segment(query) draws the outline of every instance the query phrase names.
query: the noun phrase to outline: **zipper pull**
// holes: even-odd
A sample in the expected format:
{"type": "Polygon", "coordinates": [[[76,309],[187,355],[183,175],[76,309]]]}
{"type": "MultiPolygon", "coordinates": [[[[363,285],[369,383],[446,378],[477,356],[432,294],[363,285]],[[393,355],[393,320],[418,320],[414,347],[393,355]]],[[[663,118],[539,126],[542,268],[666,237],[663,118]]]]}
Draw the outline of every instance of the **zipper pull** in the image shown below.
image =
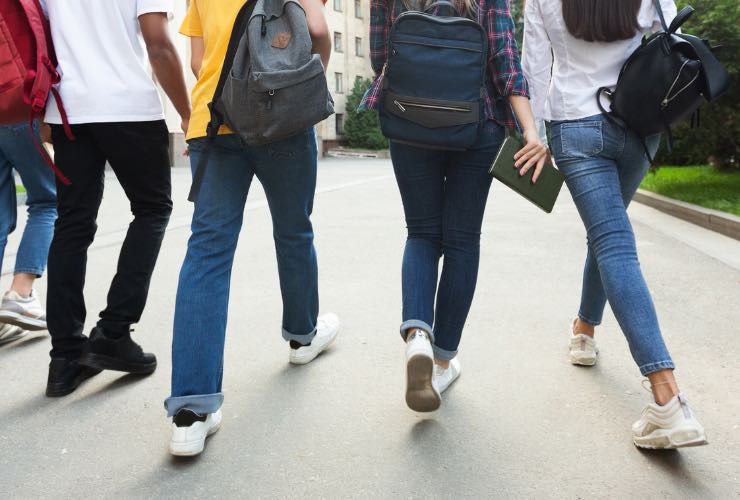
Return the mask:
{"type": "Polygon", "coordinates": [[[406,108],[402,105],[396,100],[394,100],[394,104],[403,112],[406,112],[406,108]]]}
{"type": "Polygon", "coordinates": [[[274,90],[269,90],[268,93],[268,99],[266,107],[267,110],[271,110],[272,108],[272,97],[274,96],[275,92],[274,90]]]}
{"type": "Polygon", "coordinates": [[[263,36],[263,38],[266,34],[266,16],[263,15],[261,18],[261,36],[263,36]]]}

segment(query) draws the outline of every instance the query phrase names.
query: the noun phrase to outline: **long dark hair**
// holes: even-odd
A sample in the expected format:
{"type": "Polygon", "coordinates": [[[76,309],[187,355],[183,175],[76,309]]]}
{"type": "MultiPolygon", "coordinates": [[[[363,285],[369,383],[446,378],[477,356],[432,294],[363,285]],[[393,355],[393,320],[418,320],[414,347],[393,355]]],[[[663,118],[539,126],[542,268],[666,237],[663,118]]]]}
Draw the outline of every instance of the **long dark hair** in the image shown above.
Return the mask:
{"type": "Polygon", "coordinates": [[[627,39],[635,35],[639,27],[637,17],[642,0],[562,0],[562,11],[564,20],[569,32],[576,38],[591,42],[610,42],[627,39]]]}

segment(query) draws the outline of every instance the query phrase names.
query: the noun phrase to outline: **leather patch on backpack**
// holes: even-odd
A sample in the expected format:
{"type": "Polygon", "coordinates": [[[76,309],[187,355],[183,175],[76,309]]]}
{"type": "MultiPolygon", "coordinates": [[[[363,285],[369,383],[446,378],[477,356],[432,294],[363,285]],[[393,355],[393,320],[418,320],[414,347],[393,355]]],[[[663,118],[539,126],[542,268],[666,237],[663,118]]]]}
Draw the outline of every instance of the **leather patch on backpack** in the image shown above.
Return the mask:
{"type": "Polygon", "coordinates": [[[288,32],[278,32],[275,36],[272,42],[272,47],[280,49],[284,49],[287,48],[292,38],[292,33],[288,32]]]}

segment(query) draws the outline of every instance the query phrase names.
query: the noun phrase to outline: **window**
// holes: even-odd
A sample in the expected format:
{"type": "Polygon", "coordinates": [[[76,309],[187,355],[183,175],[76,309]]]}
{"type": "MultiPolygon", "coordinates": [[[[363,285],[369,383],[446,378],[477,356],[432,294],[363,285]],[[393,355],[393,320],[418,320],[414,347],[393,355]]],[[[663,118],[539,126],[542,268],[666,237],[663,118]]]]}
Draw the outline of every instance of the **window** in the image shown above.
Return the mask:
{"type": "Polygon", "coordinates": [[[360,56],[361,57],[363,56],[362,43],[362,38],[360,37],[355,37],[355,50],[356,56],[360,56]]]}
{"type": "Polygon", "coordinates": [[[362,4],[361,0],[355,0],[354,4],[355,8],[355,17],[359,19],[362,19],[362,4]]]}
{"type": "Polygon", "coordinates": [[[342,114],[336,114],[335,117],[335,131],[338,136],[344,135],[344,115],[342,114]]]}
{"type": "Polygon", "coordinates": [[[334,10],[340,12],[342,11],[342,0],[334,0],[334,10]]]}
{"type": "Polygon", "coordinates": [[[355,78],[355,85],[359,84],[359,83],[363,82],[364,78],[362,76],[358,75],[355,78]]]}
{"type": "Polygon", "coordinates": [[[343,52],[343,46],[342,33],[338,32],[334,32],[334,51],[339,53],[343,52]]]}
{"type": "Polygon", "coordinates": [[[343,74],[341,73],[335,73],[335,92],[340,94],[343,93],[343,74]]]}

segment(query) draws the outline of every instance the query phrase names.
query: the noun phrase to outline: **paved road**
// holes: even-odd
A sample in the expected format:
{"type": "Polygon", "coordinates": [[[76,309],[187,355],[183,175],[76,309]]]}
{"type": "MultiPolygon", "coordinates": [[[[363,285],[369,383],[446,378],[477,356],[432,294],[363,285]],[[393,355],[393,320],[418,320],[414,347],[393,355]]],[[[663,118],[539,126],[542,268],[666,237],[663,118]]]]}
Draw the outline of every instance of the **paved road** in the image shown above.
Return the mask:
{"type": "MultiPolygon", "coordinates": [[[[174,460],[167,454],[168,424],[161,404],[169,388],[169,353],[174,295],[188,233],[189,206],[185,201],[190,176],[185,169],[174,170],[176,207],[152,285],[150,302],[134,336],[160,357],[160,369],[145,380],[106,371],[63,400],[43,397],[49,340],[41,333],[0,349],[0,498],[214,498],[237,497],[260,498],[740,498],[740,243],[636,205],[631,209],[645,272],[654,294],[665,334],[679,369],[676,374],[708,430],[711,446],[675,452],[640,452],[631,445],[629,428],[647,399],[621,333],[610,313],[598,335],[603,356],[598,367],[583,370],[569,365],[566,358],[566,327],[577,305],[584,247],[582,227],[566,191],[552,216],[543,214],[500,185],[495,185],[484,228],[480,282],[461,348],[462,377],[446,396],[442,410],[428,417],[408,411],[402,399],[403,349],[396,332],[400,317],[400,262],[404,233],[400,202],[388,161],[330,160],[321,163],[315,218],[323,310],[339,312],[344,323],[336,345],[313,364],[299,368],[287,365],[288,349],[280,337],[280,305],[269,217],[262,194],[256,190],[250,200],[234,271],[226,359],[224,425],[198,460],[174,460]]],[[[115,180],[109,180],[100,219],[100,236],[90,253],[87,294],[90,327],[103,304],[126,222],[126,204],[115,180]]]]}

